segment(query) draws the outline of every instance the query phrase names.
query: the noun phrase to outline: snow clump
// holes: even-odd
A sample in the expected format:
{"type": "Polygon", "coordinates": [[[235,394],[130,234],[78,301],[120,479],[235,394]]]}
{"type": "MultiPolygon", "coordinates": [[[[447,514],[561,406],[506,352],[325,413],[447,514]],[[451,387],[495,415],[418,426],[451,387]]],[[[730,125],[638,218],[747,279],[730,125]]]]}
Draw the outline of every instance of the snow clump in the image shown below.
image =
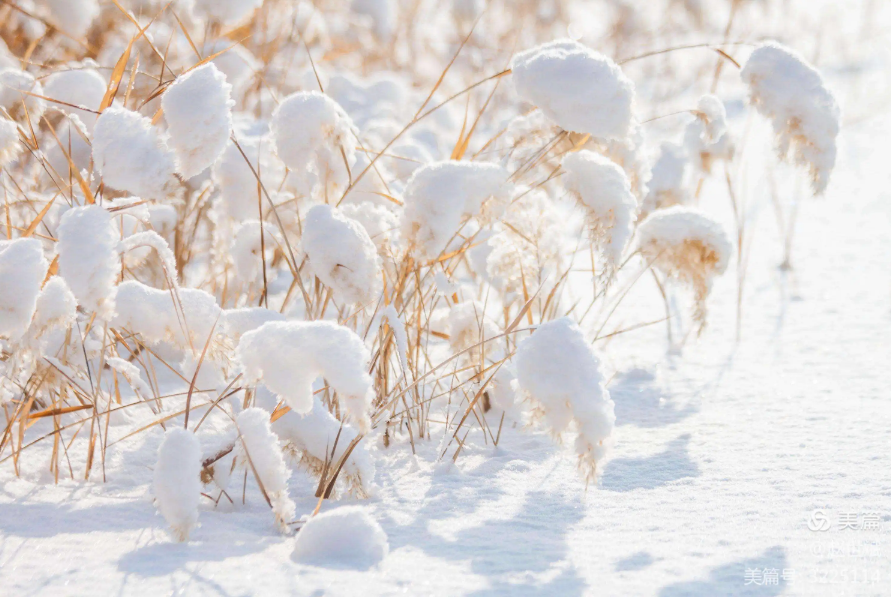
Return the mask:
{"type": "Polygon", "coordinates": [[[826,188],[836,160],[836,140],[840,126],[840,110],[835,98],[825,85],[822,76],[796,52],[775,42],[769,42],[757,48],[751,55],[741,71],[742,80],[747,84],[751,102],[759,112],[771,121],[777,140],[777,150],[781,158],[791,153],[796,164],[809,168],[813,192],[821,195],[826,188]]]}
{"type": "Polygon", "coordinates": [[[187,540],[191,530],[197,526],[199,502],[201,498],[201,449],[195,434],[182,428],[177,427],[168,430],[159,449],[157,462],[154,469],[153,489],[158,509],[170,526],[172,534],[177,541],[183,542],[187,540]]]}
{"type": "Polygon", "coordinates": [[[570,40],[557,40],[530,49],[515,55],[510,65],[516,91],[521,98],[541,109],[548,118],[565,130],[608,140],[624,140],[629,134],[633,120],[634,85],[624,74],[619,66],[610,59],[577,42],[570,40]]]}
{"type": "Polygon", "coordinates": [[[387,555],[389,551],[387,536],[377,521],[368,513],[367,509],[356,506],[344,506],[315,516],[309,519],[299,532],[295,541],[294,558],[298,561],[304,563],[340,566],[347,568],[367,569],[381,562],[387,555]]]}
{"type": "Polygon", "coordinates": [[[29,238],[20,238],[12,241],[0,240],[0,278],[3,282],[0,286],[0,336],[16,341],[25,333],[29,326],[37,304],[38,296],[48,268],[48,264],[44,256],[40,241],[29,238]]]}
{"type": "Polygon", "coordinates": [[[99,205],[70,208],[63,216],[58,228],[59,274],[63,277],[82,308],[91,312],[96,312],[103,320],[113,316],[115,287],[120,271],[118,236],[112,223],[112,215],[99,205]]]}

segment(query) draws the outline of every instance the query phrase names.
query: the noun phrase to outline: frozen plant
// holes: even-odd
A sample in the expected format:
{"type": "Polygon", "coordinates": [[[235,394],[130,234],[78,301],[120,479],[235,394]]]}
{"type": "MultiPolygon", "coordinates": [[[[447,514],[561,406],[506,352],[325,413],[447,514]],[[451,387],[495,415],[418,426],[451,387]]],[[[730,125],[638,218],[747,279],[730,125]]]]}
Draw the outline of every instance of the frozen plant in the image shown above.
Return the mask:
{"type": "Polygon", "coordinates": [[[530,49],[515,55],[511,63],[512,76],[518,95],[543,111],[546,116],[566,131],[589,134],[597,138],[622,140],[628,136],[633,122],[634,85],[624,74],[619,66],[610,59],[577,42],[570,40],[557,40],[530,49]]]}
{"type": "Polygon", "coordinates": [[[137,113],[121,107],[110,107],[103,112],[97,121],[92,142],[94,163],[104,183],[115,189],[128,192],[143,198],[164,199],[175,193],[178,186],[174,173],[174,157],[163,138],[152,125],[151,120],[137,113]]]}
{"type": "Polygon", "coordinates": [[[186,179],[191,178],[214,164],[227,146],[232,126],[231,107],[235,104],[230,98],[232,87],[227,83],[225,75],[218,70],[214,64],[208,63],[186,73],[175,80],[162,96],[162,105],[168,125],[169,143],[176,154],[178,172],[186,179]]]}
{"type": "Polygon", "coordinates": [[[110,318],[114,311],[114,301],[115,285],[120,274],[120,267],[118,247],[119,242],[113,226],[111,214],[99,205],[93,205],[69,209],[62,218],[58,230],[59,272],[84,310],[97,313],[102,319],[110,318]]]}
{"type": "Polygon", "coordinates": [[[240,445],[240,458],[247,462],[247,466],[256,476],[273,510],[277,523],[283,532],[287,532],[289,524],[295,516],[295,505],[288,495],[287,483],[291,473],[285,464],[278,438],[271,430],[268,411],[258,408],[249,408],[239,414],[236,421],[239,433],[240,445]]]}
{"type": "Polygon", "coordinates": [[[558,438],[571,429],[576,432],[575,448],[580,470],[587,482],[595,481],[603,469],[599,465],[607,452],[615,421],[614,404],[606,387],[599,358],[579,327],[570,318],[561,318],[544,324],[537,328],[532,335],[521,342],[516,353],[516,384],[524,399],[531,403],[532,417],[558,438]]]}
{"type": "Polygon", "coordinates": [[[308,258],[311,270],[322,282],[334,291],[334,299],[345,304],[365,304],[370,302],[380,293],[381,281],[381,262],[376,249],[365,228],[356,221],[344,216],[339,210],[327,205],[316,205],[311,208],[306,216],[302,241],[302,247],[308,258]]]}
{"type": "Polygon", "coordinates": [[[177,427],[167,431],[159,449],[157,461],[154,470],[153,490],[157,506],[169,525],[175,540],[182,542],[187,540],[191,531],[198,525],[198,508],[201,497],[200,473],[201,469],[201,449],[195,434],[185,429],[177,427]]]}
{"type": "Polygon", "coordinates": [[[337,394],[337,402],[345,415],[349,416],[357,427],[364,432],[369,429],[369,410],[374,394],[370,377],[366,370],[370,356],[360,338],[348,328],[326,321],[290,322],[270,322],[243,335],[236,350],[237,357],[244,370],[246,382],[261,381],[293,410],[302,415],[313,409],[313,382],[322,376],[337,394]]]}
{"type": "Polygon", "coordinates": [[[609,159],[597,153],[585,150],[567,154],[561,165],[565,171],[564,184],[568,190],[576,196],[587,211],[587,218],[593,237],[593,241],[602,248],[609,269],[614,268],[619,262],[632,235],[638,209],[637,201],[631,191],[631,185],[623,170],[609,159]]]}
{"type": "Polygon", "coordinates": [[[775,42],[768,42],[754,50],[741,71],[741,78],[748,85],[750,101],[760,113],[771,121],[777,140],[777,150],[781,158],[791,153],[795,163],[808,168],[814,193],[821,194],[825,191],[836,160],[836,140],[840,125],[840,110],[834,96],[826,86],[820,73],[795,51],[775,42]]]}
{"type": "Polygon", "coordinates": [[[638,229],[638,245],[642,255],[652,266],[667,276],[689,286],[694,291],[695,305],[694,318],[702,327],[705,323],[707,298],[714,278],[722,274],[727,268],[731,255],[732,247],[722,227],[716,222],[697,210],[680,206],[675,206],[654,212],[641,223],[638,229]]]}

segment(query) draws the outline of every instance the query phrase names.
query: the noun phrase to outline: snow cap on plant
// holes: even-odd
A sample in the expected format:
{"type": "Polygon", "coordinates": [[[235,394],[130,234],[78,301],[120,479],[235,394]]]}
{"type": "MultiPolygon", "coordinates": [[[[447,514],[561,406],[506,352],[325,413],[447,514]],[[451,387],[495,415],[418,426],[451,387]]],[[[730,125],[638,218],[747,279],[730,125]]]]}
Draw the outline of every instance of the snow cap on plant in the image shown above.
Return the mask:
{"type": "Polygon", "coordinates": [[[795,163],[808,168],[814,193],[821,194],[826,188],[836,160],[836,140],[840,125],[840,109],[833,94],[826,86],[819,72],[795,51],[775,42],[768,42],[754,50],[741,71],[742,80],[748,85],[750,101],[760,113],[771,121],[777,140],[777,150],[782,159],[791,153],[795,163]]]}
{"type": "Polygon", "coordinates": [[[694,291],[695,303],[694,319],[702,326],[705,322],[706,312],[706,300],[711,288],[712,281],[726,270],[730,259],[732,248],[722,226],[698,210],[679,206],[674,207],[656,211],[640,224],[638,231],[638,245],[642,255],[655,268],[667,276],[689,286],[694,291]]]}
{"type": "Polygon", "coordinates": [[[177,541],[186,541],[192,529],[198,525],[198,508],[201,497],[201,449],[195,434],[180,427],[175,427],[167,430],[158,452],[158,457],[154,470],[153,489],[157,507],[171,528],[171,532],[177,541]]]}
{"type": "Polygon", "coordinates": [[[606,387],[599,358],[577,324],[567,317],[542,324],[534,333],[519,344],[516,354],[517,387],[525,399],[531,404],[533,420],[539,422],[558,438],[571,429],[578,433],[575,446],[580,469],[587,482],[595,481],[602,471],[599,465],[606,454],[615,422],[614,404],[606,387]]]}
{"type": "Polygon", "coordinates": [[[515,88],[522,99],[540,108],[544,114],[564,130],[590,135],[597,138],[622,140],[628,136],[633,122],[634,85],[624,74],[619,66],[610,59],[575,41],[564,39],[540,45],[515,55],[510,65],[515,88]]]}
{"type": "Polygon", "coordinates": [[[306,414],[313,408],[313,382],[323,376],[337,397],[341,412],[348,416],[363,433],[370,428],[369,411],[374,394],[371,378],[367,371],[370,355],[360,337],[350,329],[329,321],[316,321],[306,322],[290,321],[286,322],[270,322],[243,335],[236,349],[236,354],[248,383],[261,382],[297,413],[306,414]]]}
{"type": "Polygon", "coordinates": [[[118,235],[113,227],[111,214],[98,204],[69,209],[61,219],[57,232],[58,238],[59,272],[77,299],[79,305],[88,312],[96,312],[103,320],[113,316],[115,285],[120,272],[118,235]]]}
{"type": "Polygon", "coordinates": [[[587,219],[596,244],[601,248],[611,269],[619,263],[626,246],[631,237],[638,210],[637,201],[631,190],[631,185],[624,171],[615,163],[601,154],[586,150],[570,153],[563,159],[562,165],[566,173],[563,179],[565,187],[576,196],[587,211],[587,219]]]}
{"type": "Polygon", "coordinates": [[[3,282],[0,286],[0,336],[16,341],[26,332],[34,314],[42,284],[49,266],[44,256],[40,241],[28,238],[22,238],[14,240],[0,240],[0,278],[3,282]]]}
{"type": "Polygon", "coordinates": [[[426,165],[415,171],[407,183],[404,195],[405,208],[402,218],[402,232],[404,237],[418,249],[423,257],[433,259],[446,250],[465,220],[475,217],[484,222],[499,216],[507,202],[512,187],[507,181],[509,175],[505,169],[495,164],[452,161],[445,161],[426,165]]]}

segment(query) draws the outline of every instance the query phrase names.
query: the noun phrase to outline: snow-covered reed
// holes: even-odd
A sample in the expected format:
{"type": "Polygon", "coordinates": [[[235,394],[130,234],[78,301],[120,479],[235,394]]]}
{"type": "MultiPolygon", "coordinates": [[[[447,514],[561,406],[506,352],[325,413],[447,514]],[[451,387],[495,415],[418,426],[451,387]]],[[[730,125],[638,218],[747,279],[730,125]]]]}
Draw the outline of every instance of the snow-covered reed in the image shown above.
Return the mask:
{"type": "Polygon", "coordinates": [[[756,47],[740,72],[730,70],[751,48],[724,43],[719,54],[659,32],[666,49],[634,54],[630,49],[651,46],[655,34],[610,1],[599,34],[564,40],[568,25],[579,19],[577,2],[480,2],[216,0],[114,2],[30,0],[0,9],[0,418],[0,464],[19,474],[47,462],[54,478],[136,480],[143,470],[119,453],[158,449],[153,488],[159,509],[178,540],[186,540],[202,509],[270,507],[280,528],[299,531],[297,558],[341,556],[371,565],[387,555],[386,537],[367,512],[326,505],[342,495],[366,498],[392,477],[390,451],[459,463],[466,453],[483,454],[528,423],[572,444],[584,481],[597,483],[616,421],[608,386],[612,373],[606,340],[654,323],[631,309],[648,290],[634,282],[652,272],[667,307],[693,295],[694,322],[670,321],[670,328],[703,327],[711,284],[742,251],[744,210],[734,201],[735,248],[719,224],[736,189],[745,93],[755,110],[771,120],[781,153],[809,170],[816,193],[825,190],[836,156],[839,110],[825,80],[795,52],[772,42],[756,47]],[[317,517],[296,507],[307,493],[318,498],[317,517]],[[725,67],[705,96],[715,59],[725,67]]]}

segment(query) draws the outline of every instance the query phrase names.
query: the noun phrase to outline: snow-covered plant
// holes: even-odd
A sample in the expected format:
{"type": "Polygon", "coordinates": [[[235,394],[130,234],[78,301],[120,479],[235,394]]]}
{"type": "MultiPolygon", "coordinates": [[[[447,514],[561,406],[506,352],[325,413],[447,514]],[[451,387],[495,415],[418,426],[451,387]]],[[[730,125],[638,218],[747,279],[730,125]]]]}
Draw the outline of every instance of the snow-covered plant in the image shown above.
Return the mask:
{"type": "Polygon", "coordinates": [[[530,402],[533,421],[541,424],[558,438],[571,429],[576,432],[575,449],[581,471],[587,482],[595,481],[603,469],[599,465],[607,452],[615,421],[614,404],[606,387],[599,358],[579,327],[570,319],[563,318],[541,325],[531,336],[520,343],[516,353],[517,373],[516,384],[524,399],[530,402]]]}
{"type": "Polygon", "coordinates": [[[58,228],[58,242],[59,272],[77,299],[80,307],[95,312],[105,320],[113,314],[115,286],[119,275],[118,246],[119,242],[112,224],[112,216],[108,211],[97,205],[72,208],[64,214],[58,228]]]}
{"type": "Polygon", "coordinates": [[[238,415],[236,422],[239,433],[239,458],[243,459],[256,476],[271,505],[277,523],[285,533],[288,529],[288,524],[295,518],[295,505],[288,495],[288,480],[291,474],[285,463],[278,438],[271,430],[268,411],[258,408],[249,408],[238,415]]]}
{"type": "Polygon", "coordinates": [[[186,179],[193,177],[214,164],[227,146],[232,126],[231,117],[231,108],[234,103],[230,98],[232,88],[226,81],[226,77],[211,62],[197,68],[176,79],[163,95],[162,104],[170,135],[169,144],[176,154],[178,172],[186,179]]]}
{"type": "Polygon", "coordinates": [[[179,427],[171,429],[166,433],[159,449],[154,471],[153,490],[157,506],[170,527],[173,537],[178,541],[187,541],[190,533],[198,524],[201,485],[200,481],[201,463],[201,450],[199,442],[194,433],[179,427]]]}
{"type": "Polygon", "coordinates": [[[808,169],[814,194],[821,194],[825,191],[836,160],[836,140],[840,125],[840,110],[834,96],[826,86],[820,73],[794,51],[776,42],[769,42],[755,49],[741,71],[741,77],[748,87],[750,100],[757,110],[771,121],[777,140],[777,150],[781,158],[791,154],[795,163],[808,169]]]}
{"type": "Polygon", "coordinates": [[[302,241],[302,247],[308,258],[311,270],[319,279],[334,291],[334,300],[351,305],[369,303],[379,294],[381,285],[381,262],[374,244],[365,228],[356,221],[345,216],[338,210],[326,205],[316,205],[311,208],[306,216],[302,241]]]}
{"type": "Polygon", "coordinates": [[[374,394],[370,377],[366,370],[371,356],[360,338],[350,329],[328,321],[309,322],[270,322],[241,336],[236,353],[248,381],[260,381],[297,413],[304,414],[311,411],[314,403],[313,383],[322,376],[335,393],[337,405],[363,432],[369,429],[369,411],[374,394]]]}
{"type": "Polygon", "coordinates": [[[695,305],[694,320],[704,326],[706,314],[706,301],[714,279],[725,271],[730,260],[732,247],[722,227],[712,219],[697,210],[680,206],[675,206],[654,212],[641,223],[638,229],[638,248],[651,265],[669,277],[689,286],[694,291],[695,305]]]}
{"type": "Polygon", "coordinates": [[[103,112],[97,120],[92,141],[93,157],[96,167],[104,182],[114,189],[128,192],[143,198],[164,199],[175,193],[178,185],[174,173],[174,157],[163,137],[152,124],[150,119],[128,109],[119,107],[110,107],[103,112]]]}
{"type": "Polygon", "coordinates": [[[623,140],[629,135],[633,121],[634,85],[612,60],[575,41],[569,40],[558,40],[535,47],[515,55],[511,63],[514,84],[520,97],[542,110],[546,116],[566,131],[588,134],[596,138],[623,140]]]}
{"type": "Polygon", "coordinates": [[[28,328],[35,310],[39,293],[47,271],[48,266],[38,239],[17,239],[9,241],[0,241],[0,276],[4,281],[0,289],[0,336],[13,340],[18,340],[28,328]]]}
{"type": "Polygon", "coordinates": [[[624,171],[616,164],[602,155],[586,150],[567,154],[562,163],[565,172],[564,183],[567,189],[577,197],[587,210],[588,220],[593,237],[593,242],[601,247],[609,268],[614,267],[622,256],[631,237],[638,210],[637,200],[632,193],[630,183],[624,171]]]}
{"type": "Polygon", "coordinates": [[[509,174],[502,168],[494,164],[449,161],[430,164],[416,170],[407,183],[404,195],[405,209],[402,218],[402,231],[405,238],[417,248],[422,256],[433,260],[441,254],[456,237],[465,221],[474,217],[486,221],[496,217],[502,212],[510,195],[511,187],[507,181],[509,174]]]}

